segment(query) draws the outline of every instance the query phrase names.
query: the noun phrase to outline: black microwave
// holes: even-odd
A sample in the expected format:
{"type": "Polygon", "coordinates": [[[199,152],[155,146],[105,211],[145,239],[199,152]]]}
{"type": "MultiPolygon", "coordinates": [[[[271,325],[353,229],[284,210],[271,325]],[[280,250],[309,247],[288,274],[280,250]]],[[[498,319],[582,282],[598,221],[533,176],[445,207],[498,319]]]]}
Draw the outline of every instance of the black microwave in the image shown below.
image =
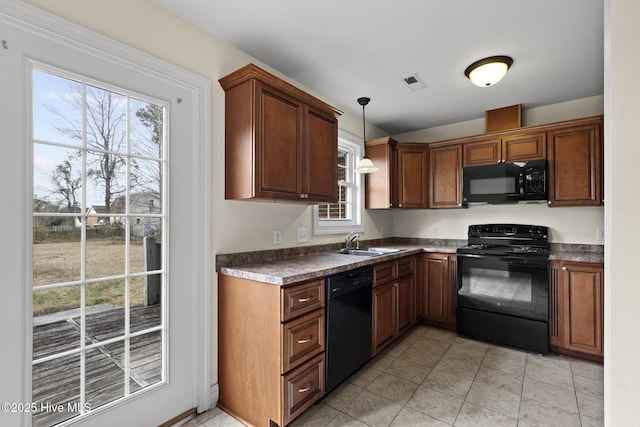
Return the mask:
{"type": "Polygon", "coordinates": [[[543,202],[547,200],[547,163],[545,159],[525,162],[509,163],[503,163],[492,165],[467,167],[463,168],[463,201],[464,205],[485,203],[491,204],[543,202]]]}

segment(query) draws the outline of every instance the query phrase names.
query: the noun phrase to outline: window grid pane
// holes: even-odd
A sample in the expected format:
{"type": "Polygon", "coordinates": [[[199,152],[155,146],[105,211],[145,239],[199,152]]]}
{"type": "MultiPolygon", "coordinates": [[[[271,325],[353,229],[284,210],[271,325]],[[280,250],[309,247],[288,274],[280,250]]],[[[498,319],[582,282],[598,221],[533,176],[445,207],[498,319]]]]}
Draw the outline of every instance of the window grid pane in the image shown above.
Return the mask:
{"type": "Polygon", "coordinates": [[[338,154],[337,174],[338,176],[338,202],[333,204],[319,205],[319,220],[345,220],[350,219],[350,210],[347,206],[350,191],[349,188],[352,184],[352,174],[350,166],[352,155],[348,150],[339,149],[338,154]]]}
{"type": "MultiPolygon", "coordinates": [[[[72,79],[33,69],[33,244],[33,402],[70,402],[78,411],[66,415],[74,417],[164,380],[166,370],[163,346],[158,344],[165,340],[161,290],[165,287],[164,250],[165,198],[163,188],[163,172],[166,167],[163,126],[165,108],[95,84],[90,85],[78,78],[72,79]],[[43,374],[52,370],[64,373],[51,378],[43,374]]],[[[33,417],[34,426],[47,425],[60,420],[38,415],[33,417]]]]}

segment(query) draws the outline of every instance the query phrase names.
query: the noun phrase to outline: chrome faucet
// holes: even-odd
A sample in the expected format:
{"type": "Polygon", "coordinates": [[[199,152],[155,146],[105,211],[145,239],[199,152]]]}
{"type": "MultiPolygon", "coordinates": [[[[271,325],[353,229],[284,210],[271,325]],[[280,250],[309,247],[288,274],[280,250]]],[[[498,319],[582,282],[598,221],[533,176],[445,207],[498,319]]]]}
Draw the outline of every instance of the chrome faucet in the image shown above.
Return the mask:
{"type": "Polygon", "coordinates": [[[360,248],[359,244],[360,244],[359,240],[360,236],[357,232],[351,232],[346,235],[345,240],[345,247],[346,249],[358,249],[360,248]],[[354,244],[355,244],[355,248],[354,248],[354,244]]]}

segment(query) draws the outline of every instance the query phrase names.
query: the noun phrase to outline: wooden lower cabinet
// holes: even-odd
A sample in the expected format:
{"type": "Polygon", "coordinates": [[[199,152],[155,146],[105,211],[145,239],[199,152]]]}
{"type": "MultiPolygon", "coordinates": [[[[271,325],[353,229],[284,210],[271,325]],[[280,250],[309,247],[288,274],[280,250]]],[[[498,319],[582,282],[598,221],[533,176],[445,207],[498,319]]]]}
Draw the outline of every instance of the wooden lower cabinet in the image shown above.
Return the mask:
{"type": "Polygon", "coordinates": [[[416,292],[415,277],[416,255],[403,258],[379,264],[374,266],[374,280],[372,296],[372,356],[377,354],[414,325],[416,320],[415,298],[416,292]]]}
{"type": "Polygon", "coordinates": [[[550,342],[552,350],[569,355],[577,356],[599,361],[603,361],[604,327],[604,268],[602,264],[561,261],[552,261],[550,271],[550,286],[551,304],[550,327],[550,342]]]}
{"type": "Polygon", "coordinates": [[[421,293],[421,316],[426,323],[436,326],[451,329],[456,329],[457,268],[457,259],[455,254],[441,253],[428,253],[423,256],[423,279],[421,293]]]}
{"type": "Polygon", "coordinates": [[[246,424],[256,426],[287,425],[325,394],[325,279],[317,279],[286,287],[219,274],[219,348],[218,352],[220,396],[218,404],[224,410],[246,424]]]}
{"type": "Polygon", "coordinates": [[[372,355],[376,354],[394,340],[396,335],[394,321],[394,308],[395,304],[394,291],[394,284],[390,282],[374,288],[372,294],[372,355]]]}

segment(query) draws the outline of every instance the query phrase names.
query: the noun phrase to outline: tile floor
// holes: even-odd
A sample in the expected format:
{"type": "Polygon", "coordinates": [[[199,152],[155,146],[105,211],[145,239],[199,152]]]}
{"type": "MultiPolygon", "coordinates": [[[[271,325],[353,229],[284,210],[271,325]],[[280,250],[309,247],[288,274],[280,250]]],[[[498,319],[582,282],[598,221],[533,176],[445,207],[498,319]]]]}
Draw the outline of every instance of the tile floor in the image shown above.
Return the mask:
{"type": "MultiPolygon", "coordinates": [[[[555,355],[541,356],[459,337],[454,332],[425,326],[417,326],[295,421],[291,427],[312,426],[454,426],[458,427],[473,426],[485,427],[508,426],[581,426],[603,426],[603,369],[601,364],[555,355]]],[[[203,414],[183,425],[187,427],[204,426],[240,426],[240,424],[218,408],[203,414]]]]}

